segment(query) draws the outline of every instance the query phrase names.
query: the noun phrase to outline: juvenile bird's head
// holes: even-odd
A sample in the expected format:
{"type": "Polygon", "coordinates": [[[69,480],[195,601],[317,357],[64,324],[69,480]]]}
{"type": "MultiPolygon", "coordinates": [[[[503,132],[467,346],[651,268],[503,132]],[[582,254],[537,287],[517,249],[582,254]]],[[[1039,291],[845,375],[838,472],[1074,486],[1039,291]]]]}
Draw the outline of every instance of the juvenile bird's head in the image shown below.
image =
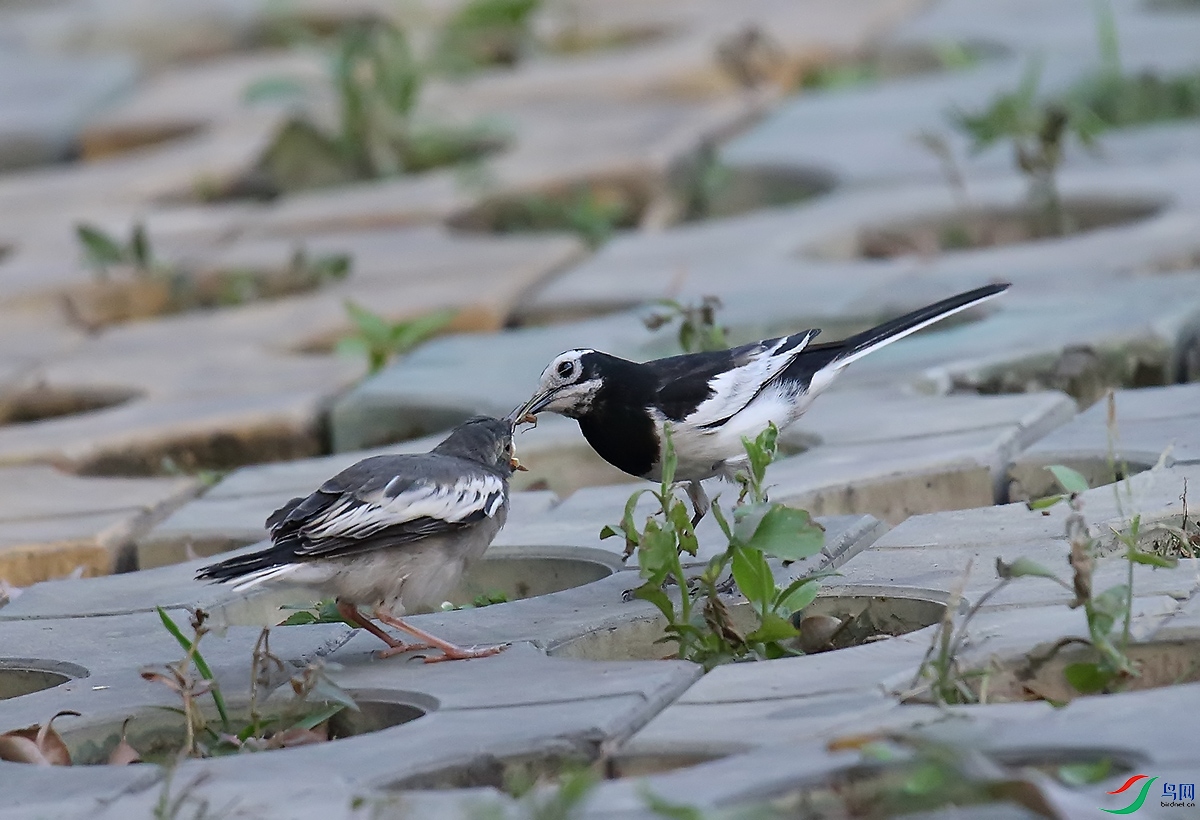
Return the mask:
{"type": "Polygon", "coordinates": [[[520,469],[514,453],[513,436],[514,422],[510,419],[500,419],[484,416],[475,416],[452,430],[449,436],[434,448],[433,452],[459,457],[480,463],[506,476],[511,475],[514,470],[520,469]]]}
{"type": "Polygon", "coordinates": [[[545,369],[541,375],[537,389],[525,408],[527,413],[534,414],[546,410],[568,417],[577,418],[586,415],[591,408],[598,392],[604,384],[603,372],[605,361],[614,357],[589,349],[573,349],[560,354],[545,369]]]}

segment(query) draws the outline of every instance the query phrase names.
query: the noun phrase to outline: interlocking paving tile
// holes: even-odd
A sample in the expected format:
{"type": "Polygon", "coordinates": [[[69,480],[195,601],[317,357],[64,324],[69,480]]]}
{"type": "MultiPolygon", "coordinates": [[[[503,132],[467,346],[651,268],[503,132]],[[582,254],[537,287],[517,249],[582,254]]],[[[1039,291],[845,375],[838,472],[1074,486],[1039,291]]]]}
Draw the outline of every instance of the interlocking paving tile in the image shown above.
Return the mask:
{"type": "Polygon", "coordinates": [[[1115,471],[1122,474],[1151,468],[1161,461],[1167,464],[1191,464],[1200,459],[1200,385],[1176,385],[1170,387],[1115,391],[1113,425],[1110,429],[1108,401],[1101,400],[1069,423],[1043,438],[1017,457],[1009,468],[1011,499],[1020,500],[1049,495],[1057,491],[1057,483],[1045,467],[1060,464],[1082,471],[1093,485],[1112,483],[1115,471]]]}
{"type": "Polygon", "coordinates": [[[73,476],[47,466],[0,468],[0,486],[5,487],[0,499],[0,580],[18,587],[69,574],[80,568],[85,575],[104,574],[133,567],[133,541],[199,490],[197,481],[185,478],[167,479],[128,478],[124,479],[98,479],[73,476]]]}

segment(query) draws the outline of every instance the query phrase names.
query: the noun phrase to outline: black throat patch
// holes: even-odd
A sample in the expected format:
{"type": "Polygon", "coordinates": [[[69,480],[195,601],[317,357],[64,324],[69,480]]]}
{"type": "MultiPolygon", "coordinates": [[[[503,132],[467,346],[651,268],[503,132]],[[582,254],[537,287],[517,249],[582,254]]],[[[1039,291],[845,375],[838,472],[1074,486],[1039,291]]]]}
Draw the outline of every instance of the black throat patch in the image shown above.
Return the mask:
{"type": "Polygon", "coordinates": [[[587,411],[577,417],[582,432],[591,446],[604,460],[631,476],[643,477],[650,473],[659,457],[660,444],[656,426],[647,409],[654,401],[656,380],[642,365],[608,356],[597,367],[602,383],[587,411]]]}

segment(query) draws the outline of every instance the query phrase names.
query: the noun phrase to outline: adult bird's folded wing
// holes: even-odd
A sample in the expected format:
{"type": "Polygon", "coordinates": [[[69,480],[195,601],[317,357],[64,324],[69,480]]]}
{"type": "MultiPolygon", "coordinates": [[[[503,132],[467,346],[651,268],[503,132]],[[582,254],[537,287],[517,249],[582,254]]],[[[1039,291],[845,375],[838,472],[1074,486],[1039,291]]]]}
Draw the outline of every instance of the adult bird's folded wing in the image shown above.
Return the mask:
{"type": "Polygon", "coordinates": [[[655,367],[661,386],[658,392],[658,403],[668,418],[697,426],[708,425],[729,417],[743,409],[808,346],[810,342],[820,331],[813,329],[705,355],[678,356],[649,363],[655,367]]]}

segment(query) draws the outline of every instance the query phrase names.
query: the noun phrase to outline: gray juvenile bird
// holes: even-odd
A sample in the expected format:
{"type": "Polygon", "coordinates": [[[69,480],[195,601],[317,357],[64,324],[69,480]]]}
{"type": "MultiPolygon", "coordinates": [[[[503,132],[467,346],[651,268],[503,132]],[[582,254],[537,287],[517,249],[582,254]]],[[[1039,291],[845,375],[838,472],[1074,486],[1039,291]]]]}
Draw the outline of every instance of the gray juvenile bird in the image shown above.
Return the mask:
{"type": "Polygon", "coordinates": [[[417,649],[439,648],[443,655],[426,658],[426,662],[489,656],[504,648],[465,649],[440,639],[402,620],[399,616],[436,607],[456,585],[469,565],[484,553],[506,520],[509,498],[508,479],[519,466],[513,453],[512,434],[519,414],[503,420],[477,416],[460,425],[429,453],[374,456],[363,460],[334,476],[308,497],[292,499],[267,519],[272,547],[205,566],[197,574],[197,579],[236,583],[236,592],[262,584],[288,583],[315,586],[336,595],[338,612],[350,623],[362,627],[389,645],[379,653],[380,658],[417,649]],[[359,608],[365,608],[378,620],[415,636],[423,643],[407,644],[382,631],[359,608]]]}

